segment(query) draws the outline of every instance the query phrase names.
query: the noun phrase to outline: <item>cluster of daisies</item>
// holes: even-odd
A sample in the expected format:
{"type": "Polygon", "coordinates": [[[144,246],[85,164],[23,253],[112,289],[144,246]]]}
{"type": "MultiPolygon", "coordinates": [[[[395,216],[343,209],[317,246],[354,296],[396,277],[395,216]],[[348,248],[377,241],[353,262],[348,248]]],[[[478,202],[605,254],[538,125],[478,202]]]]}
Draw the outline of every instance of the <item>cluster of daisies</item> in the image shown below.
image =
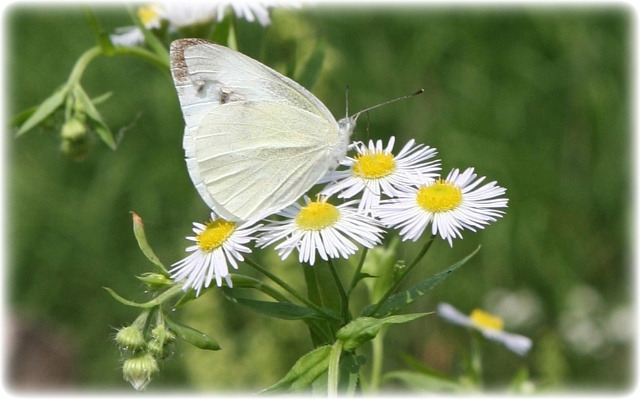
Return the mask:
{"type": "Polygon", "coordinates": [[[381,140],[369,142],[368,146],[360,142],[351,145],[357,154],[345,159],[338,170],[328,172],[321,182],[327,184],[313,200],[307,197],[277,213],[280,218],[238,222],[225,221],[212,213],[210,221],[204,224],[194,223],[194,236],[186,238],[196,243],[187,248],[188,256],[172,265],[171,275],[174,280],[182,283],[185,290],[192,288],[198,293],[215,279],[219,287],[223,278],[230,287],[229,265],[235,269],[244,259],[243,255],[252,252],[248,245],[252,241],[261,248],[273,245],[279,256],[284,260],[295,250],[301,263],[314,264],[318,256],[325,261],[331,258],[347,258],[356,252],[359,245],[369,248],[381,243],[385,228],[395,228],[404,240],[417,241],[429,227],[432,235],[438,235],[452,246],[454,238],[462,238],[462,230],[468,229],[475,232],[504,214],[508,199],[503,197],[507,190],[492,182],[482,185],[485,178],[475,174],[473,167],[461,172],[455,168],[443,179],[440,174],[440,161],[435,158],[437,150],[411,140],[394,156],[395,137],[391,137],[385,148],[381,140]]]}

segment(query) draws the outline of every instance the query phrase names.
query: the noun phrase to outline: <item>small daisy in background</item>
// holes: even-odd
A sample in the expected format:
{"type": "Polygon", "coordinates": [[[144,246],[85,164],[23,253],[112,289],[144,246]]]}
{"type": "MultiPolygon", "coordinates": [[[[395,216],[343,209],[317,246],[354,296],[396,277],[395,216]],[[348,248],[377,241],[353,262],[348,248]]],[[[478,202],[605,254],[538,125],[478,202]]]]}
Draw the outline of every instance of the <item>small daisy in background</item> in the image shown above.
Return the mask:
{"type": "Polygon", "coordinates": [[[410,240],[417,241],[431,222],[431,234],[438,234],[452,246],[452,240],[457,237],[462,238],[461,230],[467,229],[475,232],[504,214],[499,208],[507,208],[508,198],[499,198],[506,193],[506,189],[496,185],[495,181],[479,187],[485,177],[477,178],[473,168],[469,168],[462,173],[457,169],[453,169],[445,179],[440,179],[417,186],[408,191],[404,192],[392,199],[382,201],[380,206],[374,210],[374,216],[378,217],[382,223],[390,227],[399,228],[404,240],[410,240]]]}
{"type": "Polygon", "coordinates": [[[420,144],[416,145],[413,139],[404,146],[396,156],[392,153],[396,137],[392,136],[384,149],[381,139],[375,143],[370,139],[368,147],[363,143],[354,143],[353,145],[357,153],[353,158],[349,158],[342,164],[350,169],[330,171],[321,181],[330,182],[323,190],[322,194],[329,196],[339,192],[338,198],[351,198],[362,192],[361,201],[358,208],[360,212],[371,213],[371,210],[379,205],[381,195],[384,194],[389,197],[396,197],[401,189],[417,181],[429,181],[438,177],[440,169],[440,160],[429,160],[437,154],[436,149],[420,144]]]}
{"type": "Polygon", "coordinates": [[[437,314],[445,320],[453,324],[469,327],[478,330],[484,337],[501,343],[507,347],[508,349],[521,356],[526,355],[532,346],[532,342],[530,338],[520,335],[509,333],[504,331],[504,321],[500,318],[494,315],[488,313],[480,309],[473,310],[469,316],[461,312],[448,303],[440,303],[437,307],[437,314]]]}
{"type": "Polygon", "coordinates": [[[258,238],[258,247],[265,247],[282,240],[275,248],[281,258],[286,259],[294,249],[299,250],[299,262],[306,262],[313,265],[316,259],[316,253],[324,260],[342,257],[346,259],[357,251],[357,243],[370,249],[380,243],[383,232],[378,221],[357,211],[355,206],[356,201],[350,201],[337,206],[329,203],[326,197],[319,197],[315,202],[305,197],[306,205],[296,203],[277,213],[286,219],[282,221],[275,221],[267,220],[267,224],[261,229],[264,233],[258,238]]]}
{"type": "Polygon", "coordinates": [[[192,252],[187,257],[173,264],[170,271],[171,277],[178,283],[183,282],[183,288],[186,292],[189,288],[195,289],[197,297],[202,288],[208,288],[211,282],[215,277],[217,286],[221,287],[223,277],[226,281],[228,286],[233,287],[229,274],[229,264],[236,270],[238,266],[236,261],[244,261],[242,253],[251,253],[250,249],[245,245],[255,238],[251,237],[263,225],[250,222],[236,223],[219,218],[212,212],[210,221],[204,224],[194,222],[193,232],[197,235],[186,238],[197,243],[186,248],[186,252],[192,252]]]}

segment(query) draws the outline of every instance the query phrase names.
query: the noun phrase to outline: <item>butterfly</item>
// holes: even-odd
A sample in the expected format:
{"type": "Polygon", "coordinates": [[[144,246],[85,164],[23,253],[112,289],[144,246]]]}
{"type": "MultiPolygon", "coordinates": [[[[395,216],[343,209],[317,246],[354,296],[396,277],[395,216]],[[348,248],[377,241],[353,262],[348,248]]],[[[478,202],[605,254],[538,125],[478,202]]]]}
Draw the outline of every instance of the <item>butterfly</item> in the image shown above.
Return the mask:
{"type": "Polygon", "coordinates": [[[360,113],[336,121],[326,106],[304,87],[267,66],[241,53],[203,39],[188,38],[172,41],[170,49],[171,72],[186,125],[184,133],[183,144],[188,172],[200,196],[217,215],[231,221],[242,221],[260,219],[281,210],[295,201],[311,188],[327,171],[335,168],[346,156],[350,138],[360,113]]]}

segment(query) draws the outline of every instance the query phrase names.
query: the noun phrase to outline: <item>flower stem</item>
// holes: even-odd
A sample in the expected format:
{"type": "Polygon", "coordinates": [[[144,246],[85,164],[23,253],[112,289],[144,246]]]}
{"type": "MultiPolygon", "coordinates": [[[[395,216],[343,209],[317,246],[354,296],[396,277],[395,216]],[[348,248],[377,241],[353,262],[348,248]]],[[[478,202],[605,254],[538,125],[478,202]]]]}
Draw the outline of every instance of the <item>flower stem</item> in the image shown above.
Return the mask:
{"type": "Polygon", "coordinates": [[[344,288],[344,287],[338,274],[331,259],[328,259],[327,262],[332,275],[334,279],[340,295],[342,304],[341,305],[342,314],[345,324],[351,321],[351,315],[349,309],[349,300],[344,288]]]}
{"type": "Polygon", "coordinates": [[[372,341],[372,359],[371,380],[369,386],[369,390],[368,394],[376,394],[379,390],[383,359],[384,353],[384,348],[383,343],[385,332],[384,327],[372,341]]]}
{"type": "Polygon", "coordinates": [[[365,247],[363,250],[361,257],[354,274],[348,291],[346,295],[350,295],[350,294],[360,279],[359,276],[365,260],[368,250],[369,249],[365,247]]]}
{"type": "Polygon", "coordinates": [[[394,281],[391,287],[387,290],[382,298],[378,302],[375,307],[370,313],[373,317],[383,304],[395,291],[399,286],[404,279],[408,274],[419,262],[427,252],[431,246],[436,235],[432,235],[425,244],[420,252],[416,257],[413,262],[406,267],[394,281]]]}
{"type": "Polygon", "coordinates": [[[328,312],[324,309],[316,305],[312,302],[303,296],[285,282],[249,258],[245,258],[245,262],[250,266],[267,277],[273,281],[294,297],[299,300],[307,306],[322,315],[335,321],[340,321],[335,316],[328,312]]]}

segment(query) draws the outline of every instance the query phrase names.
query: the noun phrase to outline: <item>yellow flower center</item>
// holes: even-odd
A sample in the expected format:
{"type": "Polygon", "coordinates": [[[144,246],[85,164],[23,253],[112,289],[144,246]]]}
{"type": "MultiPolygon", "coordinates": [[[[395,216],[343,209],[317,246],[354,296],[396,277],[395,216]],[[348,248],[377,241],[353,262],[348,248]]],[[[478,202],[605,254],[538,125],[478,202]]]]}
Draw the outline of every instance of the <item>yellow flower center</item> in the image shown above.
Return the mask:
{"type": "Polygon", "coordinates": [[[158,6],[154,4],[150,4],[145,6],[140,7],[137,11],[137,15],[140,20],[145,27],[149,27],[149,26],[157,21],[160,17],[158,11],[158,6]]]}
{"type": "Polygon", "coordinates": [[[387,176],[395,170],[395,163],[393,154],[389,153],[368,153],[370,154],[357,155],[355,158],[356,161],[353,166],[353,171],[354,175],[367,179],[378,179],[387,176]]]}
{"type": "Polygon", "coordinates": [[[496,330],[502,330],[504,326],[504,323],[502,319],[498,317],[488,313],[480,309],[474,309],[471,314],[470,317],[473,324],[480,328],[496,330]]]}
{"type": "Polygon", "coordinates": [[[303,230],[312,230],[314,231],[321,230],[332,225],[337,222],[340,217],[340,212],[336,207],[321,200],[317,202],[312,201],[307,205],[301,209],[295,219],[296,224],[303,230]]]}
{"type": "Polygon", "coordinates": [[[206,229],[197,235],[196,238],[198,244],[202,251],[208,252],[214,250],[223,245],[236,229],[236,223],[224,220],[225,219],[217,219],[214,221],[210,221],[206,223],[206,229]]]}
{"type": "Polygon", "coordinates": [[[462,193],[459,187],[453,184],[440,179],[429,186],[425,186],[420,188],[417,195],[417,202],[425,210],[436,213],[449,211],[458,207],[462,201],[462,193]]]}

